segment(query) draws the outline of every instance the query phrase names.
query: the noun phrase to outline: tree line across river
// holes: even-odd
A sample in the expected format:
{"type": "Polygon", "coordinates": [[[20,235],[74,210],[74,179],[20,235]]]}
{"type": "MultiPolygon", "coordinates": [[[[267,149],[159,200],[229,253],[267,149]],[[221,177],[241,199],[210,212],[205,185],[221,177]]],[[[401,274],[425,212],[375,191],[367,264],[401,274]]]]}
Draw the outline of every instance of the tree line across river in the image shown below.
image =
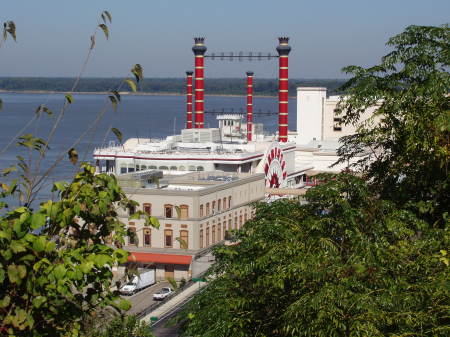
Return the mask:
{"type": "MultiPolygon", "coordinates": [[[[75,78],[54,78],[32,77],[0,77],[0,90],[13,91],[48,91],[65,92],[70,91],[75,78]]],[[[147,93],[157,93],[184,94],[186,89],[185,78],[146,78],[140,84],[139,91],[147,93]]],[[[238,78],[214,78],[205,80],[205,86],[207,94],[228,95],[246,95],[246,79],[238,78]]],[[[340,93],[339,87],[346,81],[339,79],[290,79],[289,84],[289,96],[295,96],[297,87],[305,86],[320,87],[326,87],[329,94],[335,94],[340,93]]],[[[82,78],[77,88],[77,92],[104,92],[116,89],[120,83],[121,80],[117,78],[82,78]]],[[[254,79],[254,95],[276,96],[278,92],[278,83],[277,79],[254,79]]]]}

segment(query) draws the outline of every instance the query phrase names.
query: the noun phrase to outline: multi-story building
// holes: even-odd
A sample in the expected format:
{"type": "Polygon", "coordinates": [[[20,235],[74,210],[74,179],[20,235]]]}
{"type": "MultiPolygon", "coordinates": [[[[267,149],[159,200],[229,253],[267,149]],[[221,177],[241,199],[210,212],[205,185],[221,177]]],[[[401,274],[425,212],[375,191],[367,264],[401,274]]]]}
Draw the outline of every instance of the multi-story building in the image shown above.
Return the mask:
{"type": "Polygon", "coordinates": [[[129,213],[119,214],[120,220],[127,224],[128,229],[135,234],[128,237],[125,248],[132,253],[129,260],[141,263],[147,267],[154,266],[157,279],[165,279],[172,277],[178,280],[182,278],[190,279],[192,269],[191,264],[196,254],[205,249],[224,240],[231,230],[238,229],[253,215],[252,203],[263,199],[265,194],[265,174],[235,173],[226,173],[221,171],[201,172],[165,176],[160,179],[161,171],[146,170],[133,173],[123,174],[118,176],[119,183],[128,196],[139,203],[139,209],[148,214],[157,218],[160,224],[159,228],[144,226],[144,219],[128,221],[129,213]]]}

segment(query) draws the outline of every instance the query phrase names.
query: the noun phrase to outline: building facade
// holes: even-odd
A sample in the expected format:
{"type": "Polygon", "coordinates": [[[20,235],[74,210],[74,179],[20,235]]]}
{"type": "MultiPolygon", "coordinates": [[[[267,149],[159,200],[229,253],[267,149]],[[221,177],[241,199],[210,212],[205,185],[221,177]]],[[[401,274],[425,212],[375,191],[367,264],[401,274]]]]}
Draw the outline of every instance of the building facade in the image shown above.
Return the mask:
{"type": "Polygon", "coordinates": [[[124,248],[132,253],[129,261],[155,266],[157,279],[166,279],[171,276],[177,280],[183,278],[188,279],[191,275],[191,264],[196,254],[202,250],[225,240],[230,231],[241,228],[246,221],[252,217],[253,213],[251,203],[262,200],[265,194],[265,185],[264,174],[250,174],[226,173],[218,171],[206,172],[195,172],[179,175],[165,176],[155,184],[151,179],[151,171],[141,171],[136,173],[119,175],[118,180],[123,189],[128,196],[140,204],[137,208],[128,212],[123,212],[119,214],[120,219],[134,235],[129,236],[124,248]],[[129,216],[138,209],[157,218],[160,224],[159,228],[145,226],[143,219],[128,221],[129,216]]]}

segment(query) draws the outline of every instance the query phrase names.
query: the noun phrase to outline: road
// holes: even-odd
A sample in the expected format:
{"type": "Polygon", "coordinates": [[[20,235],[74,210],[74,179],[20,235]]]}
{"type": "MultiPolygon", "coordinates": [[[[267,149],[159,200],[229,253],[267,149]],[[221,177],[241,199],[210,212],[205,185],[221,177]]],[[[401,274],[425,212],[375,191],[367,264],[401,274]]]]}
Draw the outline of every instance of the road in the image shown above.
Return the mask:
{"type": "Polygon", "coordinates": [[[156,302],[153,299],[153,294],[160,290],[164,287],[170,286],[169,282],[164,281],[158,283],[143,290],[131,296],[121,296],[125,299],[129,300],[132,305],[131,309],[126,314],[137,314],[156,302]]]}

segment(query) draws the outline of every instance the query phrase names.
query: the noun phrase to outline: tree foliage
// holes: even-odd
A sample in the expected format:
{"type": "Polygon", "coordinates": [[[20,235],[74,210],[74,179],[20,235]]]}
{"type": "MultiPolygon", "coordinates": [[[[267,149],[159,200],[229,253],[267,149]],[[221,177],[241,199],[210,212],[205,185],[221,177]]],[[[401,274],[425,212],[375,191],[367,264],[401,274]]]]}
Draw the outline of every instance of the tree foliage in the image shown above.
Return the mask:
{"type": "MultiPolygon", "coordinates": [[[[131,202],[120,189],[114,176],[103,174],[96,175],[94,167],[84,164],[71,183],[56,182],[53,189],[60,194],[60,201],[48,201],[40,205],[38,209],[22,207],[5,212],[0,218],[0,308],[1,331],[11,335],[30,334],[47,336],[66,335],[76,335],[81,326],[84,317],[104,306],[110,305],[120,309],[127,309],[130,305],[119,299],[118,293],[110,290],[112,279],[112,267],[118,263],[126,261],[128,253],[120,249],[116,249],[106,243],[115,241],[121,243],[125,234],[124,225],[117,220],[117,208],[128,208],[131,202]]],[[[18,187],[13,183],[9,185],[3,183],[0,191],[2,198],[18,192],[18,187]]]]}
{"type": "Polygon", "coordinates": [[[436,27],[410,26],[402,33],[390,39],[388,45],[395,49],[383,58],[379,65],[365,69],[361,67],[352,66],[343,69],[354,76],[343,86],[349,94],[340,104],[344,124],[353,123],[359,120],[363,111],[372,106],[379,105],[372,118],[365,122],[355,135],[344,137],[339,153],[341,163],[356,157],[361,158],[355,165],[378,190],[382,196],[403,204],[410,202],[417,203],[422,213],[426,213],[435,221],[442,221],[441,214],[447,210],[450,203],[449,159],[450,155],[450,75],[448,71],[450,64],[450,30],[448,26],[436,27]]]}
{"type": "Polygon", "coordinates": [[[341,161],[359,160],[353,167],[357,172],[321,176],[323,184],[308,191],[305,204],[287,200],[257,205],[255,218],[247,222],[237,234],[237,240],[233,246],[223,246],[215,249],[216,262],[210,271],[209,284],[188,306],[182,315],[185,336],[450,336],[450,311],[449,262],[450,232],[448,208],[449,110],[449,27],[410,27],[388,41],[395,49],[383,58],[380,65],[366,69],[359,67],[347,67],[347,71],[354,75],[345,86],[349,94],[339,105],[344,123],[356,123],[367,108],[378,104],[378,111],[352,136],[346,137],[340,150],[341,161]]]}

